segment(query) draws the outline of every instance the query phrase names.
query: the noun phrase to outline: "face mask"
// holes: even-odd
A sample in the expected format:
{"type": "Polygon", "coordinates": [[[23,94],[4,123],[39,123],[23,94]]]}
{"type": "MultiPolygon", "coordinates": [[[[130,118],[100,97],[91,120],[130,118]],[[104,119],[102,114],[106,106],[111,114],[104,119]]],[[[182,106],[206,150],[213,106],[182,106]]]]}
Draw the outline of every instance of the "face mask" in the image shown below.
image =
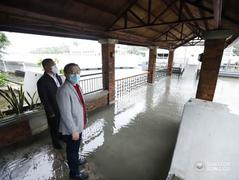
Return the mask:
{"type": "Polygon", "coordinates": [[[73,84],[75,84],[79,83],[80,79],[80,74],[71,74],[69,77],[69,81],[73,84]]]}
{"type": "Polygon", "coordinates": [[[56,65],[55,65],[51,67],[51,70],[53,74],[57,74],[58,72],[58,67],[57,69],[56,65]]]}

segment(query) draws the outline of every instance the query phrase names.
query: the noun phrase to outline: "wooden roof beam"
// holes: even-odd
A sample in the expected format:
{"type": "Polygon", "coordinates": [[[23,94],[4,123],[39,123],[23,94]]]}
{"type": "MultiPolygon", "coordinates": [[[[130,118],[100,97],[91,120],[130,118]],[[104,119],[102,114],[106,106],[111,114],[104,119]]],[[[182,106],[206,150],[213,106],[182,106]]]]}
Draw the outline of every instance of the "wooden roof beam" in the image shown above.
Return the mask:
{"type": "MultiPolygon", "coordinates": [[[[201,9],[198,7],[197,7],[200,14],[200,16],[205,17],[205,12],[201,9]]],[[[205,30],[209,30],[209,26],[207,21],[205,20],[203,21],[205,29],[205,30]]]]}
{"type": "Polygon", "coordinates": [[[129,12],[142,24],[145,25],[146,23],[137,15],[130,9],[129,8],[129,12]]]}
{"type": "MultiPolygon", "coordinates": [[[[137,3],[136,6],[146,13],[147,12],[146,9],[145,9],[139,5],[137,3]]],[[[156,29],[151,27],[150,30],[154,31],[161,34],[163,32],[156,29]]],[[[177,37],[172,33],[170,33],[172,39],[176,37],[177,40],[177,37]]],[[[170,25],[169,24],[170,28],[177,30],[178,29],[174,28],[174,26],[170,25]]],[[[155,19],[156,18],[155,15],[151,14],[151,16],[155,19]]],[[[165,22],[161,20],[159,20],[162,22],[165,22]]],[[[169,37],[168,33],[167,36],[169,37]]],[[[152,21],[151,25],[153,23],[152,21]]],[[[143,18],[142,20],[144,20],[143,18]]]]}
{"type": "Polygon", "coordinates": [[[120,32],[105,32],[105,28],[87,24],[76,21],[60,18],[38,13],[25,10],[4,5],[0,4],[0,16],[7,16],[1,22],[0,26],[0,30],[5,30],[18,32],[25,33],[29,33],[45,35],[51,35],[76,38],[93,39],[97,40],[99,38],[118,38],[122,42],[127,42],[131,44],[142,44],[149,45],[148,39],[142,36],[120,32]],[[21,23],[16,23],[16,19],[21,19],[21,23]]]}
{"type": "Polygon", "coordinates": [[[168,33],[174,37],[175,39],[179,39],[175,34],[170,31],[168,33]]]}
{"type": "Polygon", "coordinates": [[[172,49],[175,49],[187,43],[192,40],[196,37],[198,37],[192,33],[189,35],[188,34],[189,38],[185,39],[181,42],[179,44],[175,44],[175,47],[174,45],[172,49]]]}
{"type": "Polygon", "coordinates": [[[159,40],[154,42],[154,43],[165,42],[177,42],[185,40],[183,39],[179,39],[175,40],[159,40]]]}
{"type": "Polygon", "coordinates": [[[177,1],[179,0],[174,0],[168,5],[167,6],[159,15],[155,17],[152,23],[153,24],[163,15],[169,10],[167,9],[170,9],[172,5],[174,5],[176,2],[177,1]]]}
{"type": "MultiPolygon", "coordinates": [[[[187,5],[186,3],[183,7],[188,15],[190,17],[195,18],[193,14],[187,5]]],[[[199,29],[201,29],[198,23],[197,22],[193,22],[196,28],[197,27],[199,29]]],[[[204,21],[205,21],[205,20],[204,19],[204,21]]]]}
{"type": "Polygon", "coordinates": [[[18,17],[26,18],[43,22],[43,21],[53,25],[56,24],[62,24],[74,27],[76,27],[83,30],[98,31],[103,32],[104,30],[105,29],[99,26],[86,24],[87,23],[82,23],[77,21],[60,18],[38,13],[25,10],[17,8],[4,5],[0,4],[0,13],[5,14],[9,17],[13,16],[18,17]]]}
{"type": "Polygon", "coordinates": [[[150,24],[151,20],[151,12],[152,0],[148,0],[148,22],[147,20],[148,24],[150,24]]]}
{"type": "Polygon", "coordinates": [[[180,39],[184,38],[183,37],[184,24],[185,23],[182,23],[181,28],[180,39]]]}
{"type": "Polygon", "coordinates": [[[184,4],[183,1],[184,0],[180,0],[179,5],[179,11],[178,16],[178,20],[181,20],[182,16],[183,4],[184,4]]]}
{"type": "MultiPolygon", "coordinates": [[[[178,16],[178,12],[180,11],[177,7],[177,5],[176,7],[174,3],[174,6],[171,7],[171,11],[177,16],[178,16]]],[[[194,31],[194,30],[192,26],[190,25],[192,24],[186,23],[185,24],[193,33],[194,31]]],[[[168,5],[169,3],[169,1],[167,0],[161,0],[165,3],[164,4],[168,5]]],[[[183,14],[180,15],[182,16],[180,17],[185,18],[183,14]]]]}
{"type": "MultiPolygon", "coordinates": [[[[199,22],[193,22],[194,26],[191,27],[194,29],[194,32],[196,35],[201,37],[203,33],[205,30],[200,27],[198,23],[199,22]]],[[[188,6],[188,4],[185,4],[184,8],[189,17],[195,18],[193,14],[188,6]]],[[[203,22],[207,22],[206,18],[205,20],[204,18],[203,22]]]]}
{"type": "MultiPolygon", "coordinates": [[[[128,10],[125,15],[124,18],[124,28],[126,29],[128,28],[127,23],[128,25],[127,20],[128,22],[127,13],[127,12],[132,14],[140,23],[141,25],[145,25],[149,23],[145,23],[144,20],[139,17],[133,10],[129,9],[128,10]]],[[[148,19],[149,14],[148,13],[150,12],[140,6],[135,4],[137,6],[143,11],[146,13],[147,13],[147,17],[148,19]]],[[[172,39],[174,38],[178,39],[178,37],[174,34],[171,32],[168,33],[170,34],[172,39]]],[[[151,27],[149,29],[156,32],[157,33],[161,33],[161,31],[159,31],[151,27]]],[[[154,18],[154,15],[150,14],[150,16],[153,16],[154,18]]],[[[149,4],[148,4],[149,6],[151,5],[149,4]]],[[[149,3],[151,3],[150,1],[149,3]]],[[[131,20],[130,22],[132,22],[131,20]]],[[[170,27],[172,27],[171,25],[170,27]]]]}
{"type": "MultiPolygon", "coordinates": [[[[129,22],[138,25],[138,24],[131,20],[129,20],[129,13],[133,15],[135,18],[136,19],[137,19],[139,23],[143,25],[146,24],[132,9],[131,11],[132,6],[136,5],[137,2],[132,0],[131,1],[131,3],[127,4],[127,5],[124,9],[124,11],[122,11],[122,15],[117,21],[121,18],[123,18],[124,22],[124,28],[127,28],[129,22]]],[[[84,1],[74,0],[75,2],[80,4],[81,3],[82,3],[90,7],[97,9],[101,11],[106,12],[113,16],[114,16],[116,15],[109,11],[106,11],[100,7],[94,5],[94,6],[89,2],[88,1],[86,2],[84,1]]],[[[107,31],[109,31],[108,27],[107,29],[106,27],[107,31]]],[[[156,30],[152,29],[150,30],[154,31],[156,30]]]]}
{"type": "MultiPolygon", "coordinates": [[[[171,29],[175,30],[176,32],[180,33],[180,31],[175,27],[173,26],[175,25],[168,25],[170,28],[171,29]]],[[[146,12],[146,9],[145,9],[139,5],[137,3],[136,6],[145,12],[146,12]]],[[[150,29],[160,33],[161,35],[162,31],[159,31],[154,28],[150,28],[150,29]]],[[[163,23],[164,22],[166,21],[164,21],[161,19],[160,18],[160,17],[157,19],[163,23]]],[[[155,19],[156,18],[154,14],[153,16],[151,13],[151,16],[155,19]]],[[[174,0],[176,1],[178,0],[174,0]]],[[[144,20],[143,18],[142,20],[144,20]]]]}
{"type": "Polygon", "coordinates": [[[215,27],[216,29],[220,29],[222,25],[221,19],[222,13],[222,1],[224,0],[213,0],[213,7],[214,11],[213,9],[214,15],[214,21],[215,27]]]}
{"type": "Polygon", "coordinates": [[[116,17],[115,19],[108,28],[110,31],[112,28],[117,22],[121,17],[123,17],[128,10],[131,9],[132,6],[136,4],[138,0],[131,0],[127,5],[124,9],[123,7],[124,10],[119,13],[116,17]]]}
{"type": "Polygon", "coordinates": [[[166,34],[173,28],[177,28],[175,27],[179,25],[180,24],[176,24],[174,25],[173,26],[173,27],[172,26],[170,27],[165,31],[158,35],[154,37],[153,37],[152,41],[156,41],[162,37],[162,36],[166,34]]]}
{"type": "Polygon", "coordinates": [[[186,19],[178,21],[179,20],[168,22],[159,23],[151,24],[141,25],[132,27],[124,28],[114,29],[110,31],[125,31],[134,29],[145,28],[160,26],[164,25],[168,25],[182,23],[193,22],[197,21],[201,21],[207,19],[207,20],[215,18],[212,16],[208,16],[210,17],[196,18],[190,19],[186,19]]]}
{"type": "MultiPolygon", "coordinates": [[[[215,12],[212,10],[212,9],[205,6],[201,3],[202,2],[197,3],[190,1],[186,1],[186,3],[188,3],[203,10],[208,12],[212,14],[215,12]]],[[[234,19],[230,17],[225,15],[225,13],[224,15],[222,11],[222,16],[220,17],[224,18],[229,21],[237,25],[239,25],[239,21],[238,19],[234,19]]]]}
{"type": "MultiPolygon", "coordinates": [[[[193,31],[195,35],[196,33],[196,35],[201,37],[202,34],[205,30],[201,28],[199,24],[197,24],[199,23],[195,21],[195,22],[190,23],[194,25],[191,25],[192,31],[192,33],[193,31]]],[[[190,17],[195,18],[195,17],[192,12],[188,6],[189,5],[184,3],[183,10],[184,8],[189,18],[190,17]]],[[[204,19],[203,22],[207,22],[207,19],[204,19]]],[[[187,15],[184,15],[184,19],[186,16],[187,15]]],[[[200,17],[202,18],[205,16],[200,17]]]]}

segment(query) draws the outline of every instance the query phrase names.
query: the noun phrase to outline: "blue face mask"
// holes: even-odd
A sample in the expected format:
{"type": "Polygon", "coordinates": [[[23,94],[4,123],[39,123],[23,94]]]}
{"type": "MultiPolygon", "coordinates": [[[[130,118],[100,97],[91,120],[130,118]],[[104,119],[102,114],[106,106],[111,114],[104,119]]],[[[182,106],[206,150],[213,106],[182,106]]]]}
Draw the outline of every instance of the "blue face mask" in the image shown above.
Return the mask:
{"type": "Polygon", "coordinates": [[[79,83],[80,79],[80,74],[71,74],[69,77],[69,81],[73,84],[75,84],[79,83]]]}

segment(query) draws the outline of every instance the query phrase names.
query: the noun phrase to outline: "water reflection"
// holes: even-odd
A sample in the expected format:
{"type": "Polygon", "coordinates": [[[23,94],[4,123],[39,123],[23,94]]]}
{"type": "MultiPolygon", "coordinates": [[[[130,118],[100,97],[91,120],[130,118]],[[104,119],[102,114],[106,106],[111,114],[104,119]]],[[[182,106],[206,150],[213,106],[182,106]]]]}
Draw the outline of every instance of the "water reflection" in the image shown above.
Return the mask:
{"type": "Polygon", "coordinates": [[[146,105],[145,103],[147,98],[143,98],[146,96],[146,92],[145,91],[146,87],[144,87],[132,93],[124,96],[123,97],[123,98],[118,99],[115,105],[116,106],[115,111],[114,121],[113,128],[113,134],[117,134],[120,130],[122,128],[131,126],[129,125],[136,122],[133,121],[137,120],[136,117],[139,113],[143,113],[145,111],[146,105]]]}
{"type": "Polygon", "coordinates": [[[103,145],[104,141],[104,133],[103,129],[105,125],[105,123],[104,119],[98,119],[90,126],[85,129],[82,136],[83,140],[81,148],[81,154],[84,156],[86,156],[93,152],[99,147],[103,145]]]}
{"type": "Polygon", "coordinates": [[[7,163],[0,167],[0,176],[2,180],[18,179],[27,180],[32,180],[35,176],[36,178],[41,180],[58,178],[59,179],[63,177],[64,175],[64,171],[66,171],[67,167],[65,163],[60,159],[58,154],[56,154],[50,146],[44,146],[46,147],[39,148],[37,151],[33,150],[22,156],[16,154],[6,157],[5,161],[9,161],[7,163]],[[13,160],[11,159],[16,158],[13,160]]]}
{"type": "Polygon", "coordinates": [[[133,121],[136,120],[137,120],[136,117],[138,114],[144,112],[145,106],[146,105],[142,102],[140,102],[131,107],[126,111],[124,111],[119,114],[115,115],[114,121],[113,134],[117,134],[120,130],[122,128],[131,126],[129,125],[135,122],[133,121]]]}

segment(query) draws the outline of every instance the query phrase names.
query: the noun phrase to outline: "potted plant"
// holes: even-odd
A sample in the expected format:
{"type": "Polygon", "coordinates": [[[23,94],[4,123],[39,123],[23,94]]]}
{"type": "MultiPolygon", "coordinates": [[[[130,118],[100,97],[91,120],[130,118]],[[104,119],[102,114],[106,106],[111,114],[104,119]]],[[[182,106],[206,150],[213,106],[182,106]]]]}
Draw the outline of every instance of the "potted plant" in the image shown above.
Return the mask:
{"type": "Polygon", "coordinates": [[[0,90],[0,95],[9,103],[10,110],[5,113],[1,112],[0,127],[0,147],[4,146],[26,139],[43,131],[47,129],[47,122],[44,110],[39,106],[38,99],[36,96],[36,92],[31,96],[27,91],[27,97],[21,86],[19,89],[14,89],[8,85],[7,91],[0,90]]]}

